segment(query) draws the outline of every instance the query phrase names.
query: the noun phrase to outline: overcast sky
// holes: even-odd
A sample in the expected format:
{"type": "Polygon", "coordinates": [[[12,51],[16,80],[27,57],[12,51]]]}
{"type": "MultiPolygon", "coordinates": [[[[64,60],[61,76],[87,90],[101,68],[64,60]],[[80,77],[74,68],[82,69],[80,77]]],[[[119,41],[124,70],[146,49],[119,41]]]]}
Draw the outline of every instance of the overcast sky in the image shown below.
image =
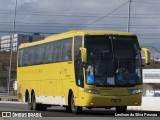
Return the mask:
{"type": "MultiPolygon", "coordinates": [[[[127,0],[17,0],[18,4],[17,5],[16,25],[15,30],[18,33],[24,32],[29,33],[35,32],[46,33],[58,33],[70,30],[77,29],[93,29],[106,30],[123,31],[127,31],[128,9],[128,5],[127,0]],[[111,13],[110,16],[106,14],[111,13]],[[99,20],[100,18],[104,19],[99,20]]],[[[160,0],[132,0],[131,7],[131,22],[130,31],[137,34],[141,45],[145,46],[151,45],[158,48],[160,51],[160,38],[159,40],[160,34],[160,0]]],[[[15,0],[0,0],[0,33],[9,31],[13,31],[14,11],[15,7],[15,0]]],[[[11,33],[6,33],[9,34],[11,33]]]]}

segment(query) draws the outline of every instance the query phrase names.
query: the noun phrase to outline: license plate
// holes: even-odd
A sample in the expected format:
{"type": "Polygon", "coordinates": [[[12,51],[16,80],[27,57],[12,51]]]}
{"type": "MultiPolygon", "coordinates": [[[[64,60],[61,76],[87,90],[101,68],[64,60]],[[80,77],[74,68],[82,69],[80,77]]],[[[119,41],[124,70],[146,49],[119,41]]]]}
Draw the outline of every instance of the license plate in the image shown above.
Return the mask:
{"type": "Polygon", "coordinates": [[[111,102],[116,103],[120,103],[121,101],[121,99],[112,99],[111,102]]]}

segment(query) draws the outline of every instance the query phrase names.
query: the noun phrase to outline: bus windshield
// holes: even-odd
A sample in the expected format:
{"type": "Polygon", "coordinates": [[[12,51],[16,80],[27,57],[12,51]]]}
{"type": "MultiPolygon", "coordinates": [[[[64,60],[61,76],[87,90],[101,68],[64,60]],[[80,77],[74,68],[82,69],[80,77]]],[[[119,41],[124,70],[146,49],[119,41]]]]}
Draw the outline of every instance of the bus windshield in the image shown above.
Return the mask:
{"type": "Polygon", "coordinates": [[[142,84],[141,73],[141,64],[139,47],[137,39],[135,36],[108,36],[105,35],[101,36],[86,36],[85,39],[85,46],[87,49],[87,54],[86,75],[86,83],[89,84],[93,84],[97,86],[133,86],[137,85],[142,84]],[[94,82],[91,80],[94,79],[94,82]]]}

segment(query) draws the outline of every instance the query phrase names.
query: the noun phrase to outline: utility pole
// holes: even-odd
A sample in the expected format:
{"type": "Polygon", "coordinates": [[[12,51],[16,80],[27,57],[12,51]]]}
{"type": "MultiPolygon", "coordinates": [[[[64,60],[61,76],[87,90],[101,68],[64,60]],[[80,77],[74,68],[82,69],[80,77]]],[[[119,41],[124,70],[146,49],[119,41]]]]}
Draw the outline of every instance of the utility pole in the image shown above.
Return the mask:
{"type": "Polygon", "coordinates": [[[12,62],[13,48],[13,43],[15,31],[15,27],[16,17],[17,3],[17,0],[15,0],[15,7],[14,14],[13,27],[13,34],[11,35],[12,37],[11,38],[10,47],[11,45],[10,50],[10,58],[9,71],[8,85],[8,95],[10,92],[10,86],[11,76],[12,66],[12,62]]]}
{"type": "Polygon", "coordinates": [[[133,1],[129,0],[128,9],[128,19],[127,32],[130,32],[130,21],[131,9],[131,2],[133,1]]]}

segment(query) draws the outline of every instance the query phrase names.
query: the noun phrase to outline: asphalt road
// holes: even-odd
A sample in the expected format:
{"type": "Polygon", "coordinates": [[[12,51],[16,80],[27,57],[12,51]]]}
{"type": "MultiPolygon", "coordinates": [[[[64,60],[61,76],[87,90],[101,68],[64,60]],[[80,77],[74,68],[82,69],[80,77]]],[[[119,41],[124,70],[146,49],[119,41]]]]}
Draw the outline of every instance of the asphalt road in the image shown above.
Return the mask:
{"type": "MultiPolygon", "coordinates": [[[[142,118],[149,119],[151,119],[151,117],[148,117],[146,118],[146,116],[151,115],[155,115],[159,116],[159,117],[153,117],[156,118],[160,118],[160,111],[140,111],[128,110],[126,114],[125,115],[121,114],[119,115],[115,114],[115,109],[106,110],[104,109],[95,109],[89,110],[85,108],[83,110],[81,114],[75,114],[66,112],[65,108],[61,107],[56,107],[58,106],[48,108],[46,111],[29,111],[27,106],[26,104],[14,103],[4,103],[0,102],[0,117],[2,114],[2,112],[11,112],[13,118],[11,119],[17,119],[17,115],[23,116],[27,115],[26,116],[33,114],[31,113],[37,114],[38,117],[42,117],[41,116],[46,119],[55,118],[61,120],[61,118],[66,120],[69,118],[72,120],[74,117],[74,120],[77,120],[77,119],[82,120],[87,117],[87,120],[97,120],[95,119],[102,120],[107,118],[105,117],[112,119],[123,119],[123,120],[128,118],[128,115],[131,119],[131,115],[136,117],[133,118],[135,119],[136,118],[144,119],[142,118]],[[51,118],[46,118],[46,117],[50,117],[51,118]],[[76,119],[75,118],[76,116],[76,119]]],[[[38,120],[40,118],[33,118],[38,120]]],[[[21,119],[23,118],[18,118],[21,119]]]]}

